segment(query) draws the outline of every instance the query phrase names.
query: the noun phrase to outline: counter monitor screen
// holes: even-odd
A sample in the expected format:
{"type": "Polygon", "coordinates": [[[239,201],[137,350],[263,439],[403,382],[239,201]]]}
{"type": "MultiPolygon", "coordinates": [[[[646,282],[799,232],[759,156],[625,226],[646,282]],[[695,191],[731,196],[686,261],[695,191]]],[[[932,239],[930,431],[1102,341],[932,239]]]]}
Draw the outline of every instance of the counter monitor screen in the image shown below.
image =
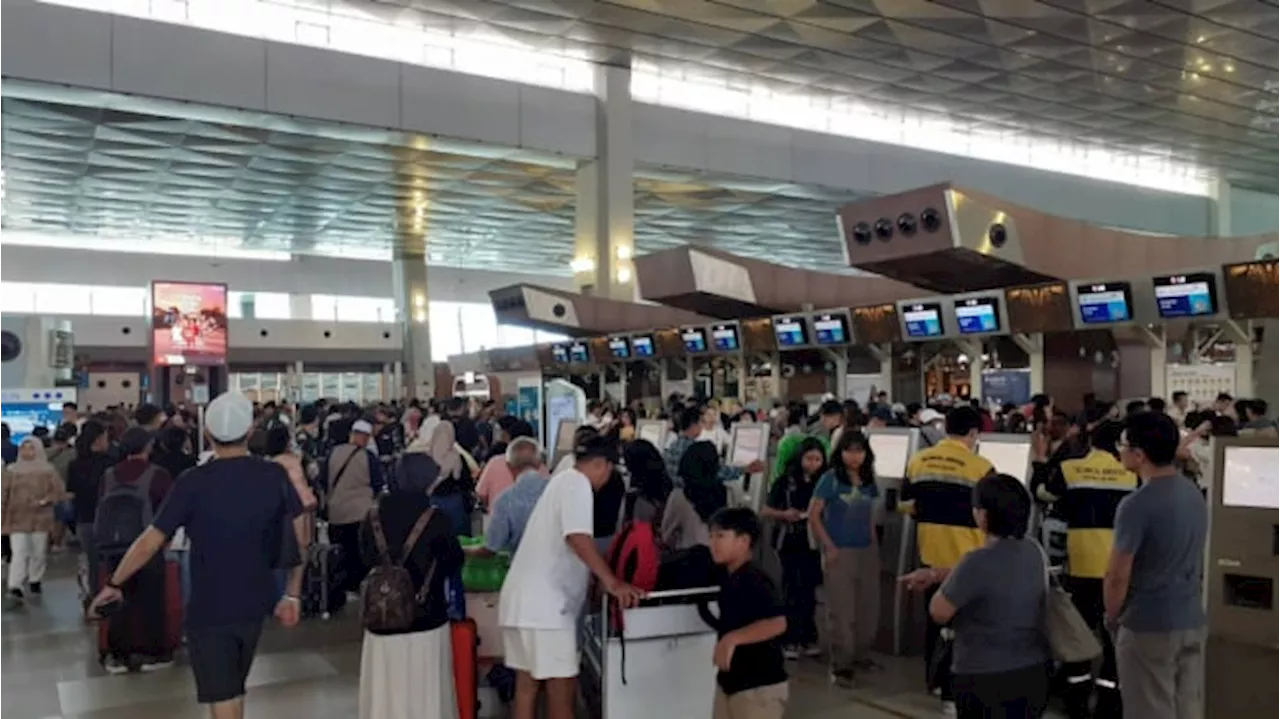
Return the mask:
{"type": "Polygon", "coordinates": [[[1280,450],[1275,447],[1225,447],[1222,475],[1222,504],[1226,507],[1269,509],[1280,509],[1280,450]]]}
{"type": "Polygon", "coordinates": [[[740,344],[737,324],[718,324],[711,327],[712,340],[714,349],[718,352],[737,352],[740,348],[740,344]]]}
{"type": "Polygon", "coordinates": [[[999,308],[997,298],[993,297],[978,297],[955,301],[955,313],[959,332],[966,335],[997,332],[1001,329],[999,308]]]}
{"type": "Polygon", "coordinates": [[[553,362],[561,364],[569,364],[569,349],[564,345],[553,345],[551,349],[553,362]]]}
{"type": "Polygon", "coordinates": [[[611,337],[608,341],[608,347],[613,358],[618,359],[629,359],[631,355],[629,343],[627,337],[611,337]]]}
{"type": "Polygon", "coordinates": [[[775,317],[773,324],[778,346],[783,349],[808,345],[808,338],[804,318],[797,316],[775,317]]]}
{"type": "Polygon", "coordinates": [[[704,353],[708,350],[705,330],[701,328],[685,328],[681,330],[681,337],[686,351],[690,353],[704,353]]]}
{"type": "Polygon", "coordinates": [[[1216,283],[1214,276],[1209,273],[1196,273],[1184,275],[1173,275],[1153,278],[1157,308],[1162,318],[1194,317],[1215,314],[1217,310],[1216,283]]]}
{"type": "Polygon", "coordinates": [[[876,464],[879,476],[889,478],[896,479],[904,477],[909,452],[910,436],[905,434],[872,433],[868,435],[870,444],[876,458],[876,464]]]}
{"type": "Polygon", "coordinates": [[[990,441],[984,442],[980,441],[978,448],[978,454],[992,463],[997,472],[1011,476],[1026,484],[1029,478],[1030,458],[1031,447],[1030,442],[1000,442],[990,441]]]}
{"type": "Polygon", "coordinates": [[[572,343],[569,348],[569,359],[571,363],[590,363],[590,357],[587,343],[572,343]]]}
{"type": "Polygon", "coordinates": [[[842,313],[821,313],[813,316],[813,323],[816,345],[843,345],[850,342],[850,334],[848,324],[848,318],[842,313]]]}
{"type": "Polygon", "coordinates": [[[1132,320],[1132,296],[1130,284],[1126,282],[1112,282],[1079,286],[1077,294],[1078,306],[1081,319],[1084,324],[1105,324],[1132,320]]]}
{"type": "Polygon", "coordinates": [[[653,336],[649,335],[639,335],[631,338],[631,346],[632,354],[638,358],[651,358],[656,356],[655,344],[653,336]]]}
{"type": "Polygon", "coordinates": [[[907,338],[927,338],[941,336],[942,332],[940,306],[936,303],[918,303],[905,305],[903,316],[907,338]]]}

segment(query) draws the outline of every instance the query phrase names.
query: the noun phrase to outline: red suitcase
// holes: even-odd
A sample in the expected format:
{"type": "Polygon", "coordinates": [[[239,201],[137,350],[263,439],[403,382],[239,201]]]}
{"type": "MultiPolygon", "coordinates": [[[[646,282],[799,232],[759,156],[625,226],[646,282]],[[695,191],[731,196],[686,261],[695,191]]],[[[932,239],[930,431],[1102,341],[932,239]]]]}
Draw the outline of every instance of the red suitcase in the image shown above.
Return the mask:
{"type": "Polygon", "coordinates": [[[476,622],[470,618],[451,622],[450,626],[454,677],[459,719],[477,719],[479,710],[478,653],[479,638],[476,622]]]}
{"type": "MultiPolygon", "coordinates": [[[[177,651],[183,644],[183,608],[181,578],[181,566],[178,561],[164,560],[165,580],[164,588],[165,620],[165,643],[168,650],[177,651]]],[[[111,619],[98,622],[97,640],[99,661],[104,662],[109,653],[109,631],[111,619]]],[[[103,567],[100,588],[104,586],[110,575],[111,568],[103,567]]],[[[127,615],[127,605],[123,615],[127,615]]]]}

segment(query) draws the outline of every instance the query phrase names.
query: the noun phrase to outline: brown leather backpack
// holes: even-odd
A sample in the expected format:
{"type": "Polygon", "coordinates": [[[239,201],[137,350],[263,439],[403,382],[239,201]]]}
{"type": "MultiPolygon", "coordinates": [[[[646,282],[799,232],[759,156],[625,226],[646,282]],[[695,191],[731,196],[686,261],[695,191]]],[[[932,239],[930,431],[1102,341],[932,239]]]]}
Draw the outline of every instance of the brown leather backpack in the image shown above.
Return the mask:
{"type": "Polygon", "coordinates": [[[362,624],[365,629],[377,633],[390,633],[408,631],[420,615],[430,586],[436,563],[432,560],[420,589],[415,592],[413,579],[405,564],[418,540],[434,514],[434,508],[427,509],[417,520],[405,541],[398,562],[391,559],[377,506],[370,511],[369,518],[380,561],[368,574],[363,583],[361,595],[361,612],[362,624]]]}

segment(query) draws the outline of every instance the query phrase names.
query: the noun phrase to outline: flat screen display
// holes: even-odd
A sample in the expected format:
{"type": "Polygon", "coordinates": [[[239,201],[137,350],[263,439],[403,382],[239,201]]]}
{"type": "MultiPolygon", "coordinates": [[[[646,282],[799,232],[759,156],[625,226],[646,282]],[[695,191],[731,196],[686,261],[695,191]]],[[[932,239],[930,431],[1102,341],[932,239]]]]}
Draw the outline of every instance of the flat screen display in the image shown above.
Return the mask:
{"type": "Polygon", "coordinates": [[[1030,442],[996,442],[992,441],[984,442],[980,441],[978,448],[978,454],[985,458],[993,464],[997,472],[1011,476],[1026,484],[1029,478],[1030,456],[1031,447],[1030,442]]]}
{"type": "Polygon", "coordinates": [[[1078,288],[1077,299],[1081,320],[1084,324],[1105,324],[1132,320],[1132,296],[1130,284],[1126,282],[1111,282],[1088,285],[1082,285],[1078,288]]]}
{"type": "Polygon", "coordinates": [[[1222,489],[1223,505],[1229,507],[1272,509],[1280,509],[1280,449],[1273,447],[1225,447],[1224,452],[1224,465],[1222,475],[1222,489]]]}
{"type": "Polygon", "coordinates": [[[1161,318],[1193,317],[1216,314],[1217,310],[1216,278],[1211,273],[1195,273],[1193,274],[1162,276],[1153,279],[1157,308],[1161,318]]]}
{"type": "Polygon", "coordinates": [[[917,303],[904,306],[903,318],[907,337],[912,338],[925,338],[942,336],[942,329],[940,307],[937,303],[917,303]]]}
{"type": "Polygon", "coordinates": [[[842,313],[820,313],[813,316],[812,320],[814,329],[815,343],[819,345],[841,345],[850,343],[849,321],[847,316],[842,313]]]}
{"type": "Polygon", "coordinates": [[[718,352],[734,352],[740,350],[740,343],[738,327],[736,324],[718,324],[711,327],[711,331],[713,347],[718,352]]]}
{"type": "Polygon", "coordinates": [[[578,342],[569,345],[569,359],[571,363],[590,363],[590,357],[588,345],[584,343],[578,342]]]}
{"type": "Polygon", "coordinates": [[[565,345],[553,345],[551,349],[553,362],[561,364],[569,364],[569,348],[565,345]]]}
{"type": "Polygon", "coordinates": [[[654,338],[650,335],[639,335],[631,338],[631,346],[632,354],[638,358],[651,358],[656,356],[654,338]]]}
{"type": "Polygon", "coordinates": [[[705,329],[699,328],[683,328],[681,331],[681,338],[686,351],[690,353],[705,353],[708,349],[705,329]]]}
{"type": "Polygon", "coordinates": [[[159,366],[192,365],[225,365],[228,339],[227,304],[227,286],[223,284],[202,284],[157,281],[152,283],[151,303],[152,311],[152,343],[153,363],[159,366]]]}
{"type": "Polygon", "coordinates": [[[868,435],[871,447],[876,457],[876,467],[878,476],[895,479],[904,477],[908,457],[910,438],[907,434],[882,434],[873,432],[868,435]]]}
{"type": "Polygon", "coordinates": [[[76,390],[68,388],[29,390],[6,390],[0,397],[0,418],[7,426],[11,434],[11,440],[16,444],[21,443],[36,427],[45,427],[52,434],[62,420],[62,409],[64,402],[76,402],[76,390]]]}
{"type": "Polygon", "coordinates": [[[955,301],[955,313],[959,332],[966,335],[998,332],[1001,328],[998,301],[996,297],[979,297],[960,300],[955,301]]]}
{"type": "Polygon", "coordinates": [[[630,345],[627,337],[612,337],[608,339],[608,346],[612,357],[616,359],[629,359],[631,355],[630,345]]]}
{"type": "Polygon", "coordinates": [[[803,317],[795,316],[781,316],[774,318],[773,325],[778,347],[783,349],[803,346],[809,344],[805,323],[803,317]]]}

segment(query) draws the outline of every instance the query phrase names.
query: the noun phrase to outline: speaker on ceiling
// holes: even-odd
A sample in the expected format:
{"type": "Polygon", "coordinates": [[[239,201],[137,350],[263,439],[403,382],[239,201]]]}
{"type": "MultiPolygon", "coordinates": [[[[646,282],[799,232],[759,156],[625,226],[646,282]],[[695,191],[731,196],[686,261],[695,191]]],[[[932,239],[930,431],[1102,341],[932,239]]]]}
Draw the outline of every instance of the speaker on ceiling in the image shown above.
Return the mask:
{"type": "Polygon", "coordinates": [[[874,230],[876,237],[883,241],[887,241],[892,237],[894,229],[893,222],[886,218],[879,218],[874,225],[874,230]]]}
{"type": "Polygon", "coordinates": [[[559,318],[563,318],[567,313],[567,309],[563,303],[556,303],[552,308],[552,312],[555,317],[559,318]]]}
{"type": "Polygon", "coordinates": [[[898,216],[896,222],[898,230],[903,236],[911,236],[915,234],[917,229],[917,219],[910,213],[904,212],[898,216]]]}
{"type": "Polygon", "coordinates": [[[21,339],[15,333],[8,331],[0,332],[0,361],[7,363],[15,360],[22,354],[23,346],[21,339]]]}
{"type": "Polygon", "coordinates": [[[864,246],[870,244],[873,238],[872,230],[869,224],[865,222],[858,222],[853,227],[851,233],[853,239],[856,244],[864,246]]]}
{"type": "Polygon", "coordinates": [[[988,237],[993,247],[999,248],[1004,246],[1008,239],[1008,235],[1006,227],[1000,223],[995,223],[989,228],[988,237]]]}
{"type": "Polygon", "coordinates": [[[927,232],[936,232],[941,226],[942,220],[941,213],[935,208],[930,207],[923,210],[920,214],[919,218],[921,226],[927,232]]]}

